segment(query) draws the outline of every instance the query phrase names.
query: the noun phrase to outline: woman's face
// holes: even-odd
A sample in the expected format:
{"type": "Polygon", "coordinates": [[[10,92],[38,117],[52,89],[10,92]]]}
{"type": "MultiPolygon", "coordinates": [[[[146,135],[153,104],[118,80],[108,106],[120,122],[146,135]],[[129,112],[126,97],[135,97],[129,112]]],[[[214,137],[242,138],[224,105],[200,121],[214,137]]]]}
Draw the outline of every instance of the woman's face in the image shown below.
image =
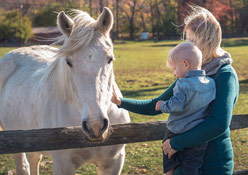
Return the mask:
{"type": "Polygon", "coordinates": [[[196,44],[196,41],[194,32],[190,29],[186,29],[185,31],[186,35],[186,40],[192,42],[196,44]]]}

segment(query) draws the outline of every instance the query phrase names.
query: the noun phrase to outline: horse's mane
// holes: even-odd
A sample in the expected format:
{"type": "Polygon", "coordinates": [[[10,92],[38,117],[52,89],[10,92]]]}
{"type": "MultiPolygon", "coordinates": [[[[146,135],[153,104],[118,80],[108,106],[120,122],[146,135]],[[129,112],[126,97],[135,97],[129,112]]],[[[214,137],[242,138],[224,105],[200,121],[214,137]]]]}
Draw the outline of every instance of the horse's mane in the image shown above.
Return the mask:
{"type": "Polygon", "coordinates": [[[90,17],[88,13],[77,10],[72,10],[75,15],[73,19],[74,23],[71,33],[68,38],[65,34],[63,34],[55,39],[58,40],[54,43],[57,44],[63,42],[62,47],[58,51],[53,62],[48,68],[44,76],[45,80],[47,81],[48,89],[51,93],[64,102],[69,101],[74,101],[76,97],[75,98],[75,93],[76,89],[71,80],[71,70],[67,64],[66,59],[70,54],[79,49],[83,48],[89,44],[93,39],[95,32],[96,21],[90,17]]]}

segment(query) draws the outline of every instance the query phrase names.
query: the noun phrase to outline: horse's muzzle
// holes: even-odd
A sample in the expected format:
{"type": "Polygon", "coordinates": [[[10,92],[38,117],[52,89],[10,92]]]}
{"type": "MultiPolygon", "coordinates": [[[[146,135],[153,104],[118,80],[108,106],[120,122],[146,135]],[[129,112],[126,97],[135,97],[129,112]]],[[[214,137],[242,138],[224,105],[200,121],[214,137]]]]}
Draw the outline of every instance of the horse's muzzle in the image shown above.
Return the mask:
{"type": "Polygon", "coordinates": [[[104,120],[100,121],[89,122],[86,120],[85,119],[82,123],[82,128],[83,132],[86,136],[86,138],[90,141],[94,142],[103,141],[107,136],[108,131],[109,123],[108,119],[102,119],[104,120]]]}

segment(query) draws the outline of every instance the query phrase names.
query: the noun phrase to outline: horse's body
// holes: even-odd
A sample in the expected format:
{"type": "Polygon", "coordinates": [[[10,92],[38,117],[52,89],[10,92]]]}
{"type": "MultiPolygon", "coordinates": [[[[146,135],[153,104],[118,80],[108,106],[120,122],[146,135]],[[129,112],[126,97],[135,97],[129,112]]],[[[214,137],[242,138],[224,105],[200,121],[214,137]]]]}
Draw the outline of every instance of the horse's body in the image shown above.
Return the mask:
{"type": "MultiPolygon", "coordinates": [[[[103,12],[96,21],[83,12],[77,12],[77,16],[72,20],[62,12],[58,16],[58,26],[64,35],[62,39],[64,42],[63,46],[59,49],[47,46],[36,46],[20,48],[10,52],[3,57],[0,61],[0,126],[5,130],[20,130],[46,128],[63,127],[82,125],[83,132],[90,141],[99,141],[104,140],[108,132],[108,124],[125,123],[130,121],[127,111],[118,108],[111,103],[112,90],[112,86],[118,87],[114,80],[112,60],[114,59],[112,42],[109,37],[109,32],[112,26],[112,13],[106,7],[103,12]]],[[[120,174],[124,162],[125,154],[125,145],[112,146],[54,151],[49,152],[53,159],[53,171],[55,175],[70,175],[75,174],[76,169],[85,163],[94,163],[97,167],[98,173],[104,175],[116,175],[120,174]]],[[[39,163],[41,159],[41,153],[29,153],[28,156],[24,153],[14,155],[16,164],[17,174],[23,175],[30,174],[34,175],[39,174],[39,163]]]]}

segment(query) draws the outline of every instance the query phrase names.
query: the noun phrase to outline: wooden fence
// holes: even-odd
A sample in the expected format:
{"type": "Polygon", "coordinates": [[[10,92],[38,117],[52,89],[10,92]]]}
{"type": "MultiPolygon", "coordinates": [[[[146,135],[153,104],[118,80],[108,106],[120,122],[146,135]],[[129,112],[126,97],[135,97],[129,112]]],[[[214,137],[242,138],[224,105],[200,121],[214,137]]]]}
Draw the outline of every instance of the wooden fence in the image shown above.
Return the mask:
{"type": "MultiPolygon", "coordinates": [[[[129,143],[142,142],[149,141],[162,140],[164,135],[166,121],[155,121],[157,122],[141,123],[133,123],[113,125],[110,128],[109,134],[105,140],[101,142],[89,142],[84,135],[80,126],[73,127],[57,128],[47,129],[25,130],[1,131],[0,134],[0,154],[5,154],[25,152],[31,152],[66,149],[77,148],[93,147],[129,143]]],[[[248,128],[248,115],[234,115],[230,126],[231,130],[246,128],[248,128]]],[[[234,175],[248,175],[248,170],[236,172],[235,171],[234,175]]]]}

